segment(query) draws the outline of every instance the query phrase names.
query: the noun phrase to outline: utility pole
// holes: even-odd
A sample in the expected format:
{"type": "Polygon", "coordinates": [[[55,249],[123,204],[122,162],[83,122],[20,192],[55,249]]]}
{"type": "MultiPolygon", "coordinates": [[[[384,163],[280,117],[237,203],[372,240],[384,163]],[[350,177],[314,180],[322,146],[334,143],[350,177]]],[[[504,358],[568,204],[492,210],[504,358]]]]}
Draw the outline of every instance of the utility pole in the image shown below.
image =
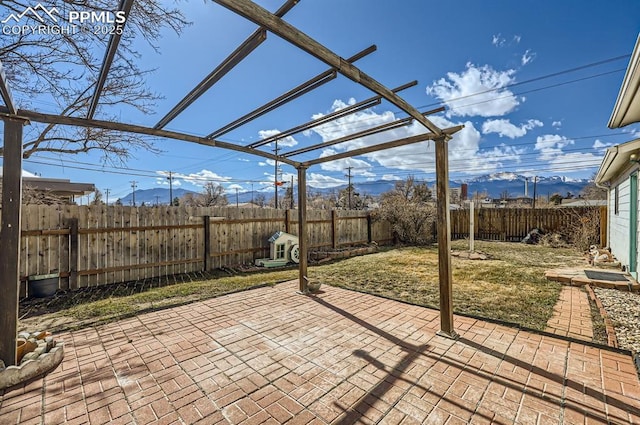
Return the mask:
{"type": "Polygon", "coordinates": [[[131,181],[132,193],[132,203],[134,207],[136,206],[135,195],[135,190],[137,185],[137,181],[133,180],[131,181]]]}
{"type": "Polygon", "coordinates": [[[108,188],[105,189],[106,200],[105,204],[108,205],[109,203],[109,197],[110,189],[108,188]]]}
{"type": "Polygon", "coordinates": [[[344,176],[348,177],[348,186],[347,191],[348,189],[348,209],[351,210],[352,206],[352,198],[351,194],[352,190],[351,183],[352,174],[351,171],[353,167],[351,167],[351,166],[346,168],[348,172],[349,173],[344,176]]]}
{"type": "Polygon", "coordinates": [[[533,191],[533,198],[532,209],[535,209],[536,200],[537,192],[537,176],[534,176],[533,191]]]}
{"type": "Polygon", "coordinates": [[[274,177],[275,201],[275,209],[278,209],[278,163],[277,156],[280,149],[279,150],[278,144],[278,140],[275,141],[275,146],[274,150],[273,150],[276,156],[275,163],[274,177]]]}
{"type": "Polygon", "coordinates": [[[173,172],[169,171],[169,175],[167,178],[169,181],[169,191],[170,189],[169,195],[170,199],[169,200],[169,206],[173,205],[173,201],[172,184],[172,173],[173,172]]]}
{"type": "Polygon", "coordinates": [[[255,184],[251,183],[251,201],[253,207],[254,201],[254,185],[255,184]]]}
{"type": "Polygon", "coordinates": [[[158,206],[159,204],[159,195],[155,195],[156,201],[155,205],[158,206]]]}
{"type": "Polygon", "coordinates": [[[239,204],[238,193],[238,189],[236,186],[235,190],[236,194],[236,208],[238,208],[239,204]]]}

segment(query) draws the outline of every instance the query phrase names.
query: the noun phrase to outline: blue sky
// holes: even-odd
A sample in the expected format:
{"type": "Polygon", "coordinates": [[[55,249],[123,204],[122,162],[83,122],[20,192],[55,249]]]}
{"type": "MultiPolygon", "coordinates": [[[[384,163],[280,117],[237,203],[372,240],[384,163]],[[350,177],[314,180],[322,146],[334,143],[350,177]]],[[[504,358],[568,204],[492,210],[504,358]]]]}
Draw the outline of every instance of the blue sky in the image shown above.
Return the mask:
{"type": "MultiPolygon", "coordinates": [[[[505,171],[529,175],[562,175],[571,178],[590,177],[597,169],[606,147],[640,137],[640,125],[610,131],[607,124],[640,28],[640,3],[636,0],[604,1],[461,1],[303,0],[286,15],[285,19],[344,58],[376,43],[377,51],[356,63],[362,70],[390,88],[418,79],[418,85],[399,94],[422,111],[445,104],[447,111],[430,117],[440,128],[462,124],[466,127],[449,143],[451,177],[461,181],[481,175],[505,171]]],[[[94,183],[101,190],[110,189],[110,201],[130,193],[132,179],[140,190],[167,185],[166,172],[175,173],[174,186],[198,191],[206,181],[216,181],[231,191],[261,190],[273,193],[274,164],[259,157],[172,140],[153,139],[161,154],[137,151],[122,169],[103,165],[98,155],[58,156],[38,153],[24,163],[24,170],[47,177],[94,183]]],[[[141,43],[144,67],[157,68],[147,83],[165,98],[156,105],[157,114],[145,116],[127,109],[118,110],[124,121],[151,127],[257,27],[212,2],[195,1],[178,3],[193,24],[179,37],[169,32],[160,44],[160,55],[141,43]]],[[[266,42],[165,128],[203,136],[329,68],[270,33],[266,42]]],[[[312,167],[308,172],[309,185],[318,188],[346,184],[346,167],[352,167],[354,182],[402,179],[409,175],[434,179],[434,146],[423,143],[312,167]]],[[[336,80],[220,138],[230,143],[247,144],[374,95],[341,75],[336,80]]],[[[379,106],[280,141],[283,151],[331,140],[355,131],[407,116],[385,101],[379,106]]],[[[308,159],[424,132],[420,126],[415,125],[305,154],[294,159],[308,159]]],[[[290,181],[296,170],[283,164],[281,180],[290,181]]],[[[266,0],[257,3],[274,12],[282,1],[266,0]]],[[[37,109],[53,113],[50,104],[34,102],[37,109]]]]}

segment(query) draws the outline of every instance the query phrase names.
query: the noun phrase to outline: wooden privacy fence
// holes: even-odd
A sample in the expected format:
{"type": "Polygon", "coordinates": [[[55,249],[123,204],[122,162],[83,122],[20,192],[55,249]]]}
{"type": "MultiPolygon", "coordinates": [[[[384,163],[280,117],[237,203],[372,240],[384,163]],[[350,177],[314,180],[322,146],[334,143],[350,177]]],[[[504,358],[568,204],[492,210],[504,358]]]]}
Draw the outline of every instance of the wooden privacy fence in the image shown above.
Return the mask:
{"type": "MultiPolygon", "coordinates": [[[[475,228],[474,237],[478,239],[506,241],[521,241],[532,229],[537,228],[549,232],[555,232],[564,234],[590,215],[595,213],[598,217],[597,223],[601,244],[606,241],[607,221],[607,207],[571,207],[569,208],[553,208],[537,209],[525,208],[475,209],[474,214],[475,228]]],[[[451,212],[451,235],[453,239],[469,237],[470,226],[469,221],[470,210],[456,210],[451,212]]]]}
{"type": "MultiPolygon", "coordinates": [[[[79,206],[71,205],[51,206],[29,205],[23,207],[20,265],[21,283],[20,295],[25,297],[27,276],[60,273],[60,289],[69,289],[207,270],[242,263],[252,263],[255,258],[267,257],[269,253],[268,238],[279,229],[297,235],[297,210],[217,208],[96,206],[79,206]]],[[[374,241],[384,244],[392,241],[392,230],[387,222],[373,222],[368,213],[361,211],[343,211],[309,210],[307,216],[310,249],[335,248],[374,241]]]]}

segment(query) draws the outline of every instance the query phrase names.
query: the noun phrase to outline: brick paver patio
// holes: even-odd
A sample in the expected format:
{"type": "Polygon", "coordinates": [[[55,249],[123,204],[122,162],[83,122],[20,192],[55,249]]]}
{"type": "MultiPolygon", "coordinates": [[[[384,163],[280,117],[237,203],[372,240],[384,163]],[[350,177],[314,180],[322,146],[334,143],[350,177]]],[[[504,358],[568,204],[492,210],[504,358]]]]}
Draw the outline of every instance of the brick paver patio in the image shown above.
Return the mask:
{"type": "Polygon", "coordinates": [[[1,396],[0,419],[1,424],[115,423],[290,424],[324,423],[403,424],[461,424],[470,423],[531,424],[640,423],[640,384],[630,355],[468,318],[455,317],[460,337],[456,342],[436,335],[439,325],[438,312],[372,296],[325,286],[318,296],[297,295],[291,282],[143,315],[104,326],[58,335],[65,340],[66,357],[61,366],[47,377],[1,396]]]}
{"type": "Polygon", "coordinates": [[[550,320],[548,321],[546,331],[559,335],[566,336],[582,340],[589,341],[593,341],[593,326],[588,295],[581,287],[564,286],[561,291],[558,302],[554,308],[554,313],[550,320]]]}

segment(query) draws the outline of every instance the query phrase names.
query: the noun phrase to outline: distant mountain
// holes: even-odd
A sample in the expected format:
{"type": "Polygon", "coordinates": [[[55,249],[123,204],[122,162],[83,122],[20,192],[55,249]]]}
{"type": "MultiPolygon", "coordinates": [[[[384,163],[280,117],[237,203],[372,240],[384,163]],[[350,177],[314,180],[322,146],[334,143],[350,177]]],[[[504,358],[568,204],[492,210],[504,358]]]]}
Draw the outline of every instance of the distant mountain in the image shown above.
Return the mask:
{"type": "MultiPolygon", "coordinates": [[[[525,187],[528,187],[528,196],[533,198],[534,186],[534,178],[512,173],[504,172],[506,173],[496,173],[477,177],[467,181],[469,197],[476,193],[486,193],[493,198],[500,198],[505,192],[510,197],[516,197],[525,196],[525,187]]],[[[574,195],[578,195],[590,181],[589,179],[572,179],[561,176],[552,176],[548,177],[536,177],[535,189],[537,196],[544,196],[556,193],[566,196],[568,192],[574,195]]],[[[458,181],[455,186],[460,186],[458,181]]]]}
{"type": "MultiPolygon", "coordinates": [[[[468,196],[471,197],[476,193],[480,194],[487,193],[490,198],[501,198],[505,192],[510,197],[518,197],[525,196],[525,181],[528,181],[528,196],[533,197],[534,185],[533,178],[509,172],[501,172],[480,176],[470,180],[462,181],[450,181],[450,188],[460,187],[462,183],[468,184],[468,196]]],[[[537,177],[535,190],[538,196],[545,196],[558,193],[565,197],[569,191],[573,195],[578,195],[589,182],[589,179],[573,179],[561,176],[553,176],[549,177],[537,177]]],[[[153,205],[157,203],[165,205],[169,203],[169,188],[154,188],[143,190],[136,190],[135,195],[136,205],[153,205]]],[[[354,182],[354,190],[362,196],[367,195],[377,197],[386,192],[393,190],[396,181],[382,180],[367,182],[354,182]]],[[[254,193],[248,192],[239,192],[237,198],[238,203],[248,203],[260,193],[264,194],[267,201],[273,198],[273,193],[266,193],[254,191],[254,193]]],[[[330,188],[322,188],[308,187],[308,194],[325,194],[336,193],[347,188],[347,184],[330,188]]],[[[198,193],[193,191],[178,188],[173,190],[173,197],[181,197],[188,193],[198,193]]],[[[230,205],[234,205],[236,201],[236,194],[232,191],[227,191],[227,197],[230,205]]],[[[131,205],[133,198],[131,193],[121,199],[122,205],[131,205]]],[[[427,181],[428,186],[435,192],[435,181],[427,181]]],[[[284,196],[285,188],[278,191],[280,200],[284,196]]],[[[297,186],[293,190],[297,200],[297,186]]]]}
{"type": "MultiPolygon", "coordinates": [[[[170,192],[168,188],[152,188],[154,189],[135,190],[135,202],[138,207],[144,202],[144,204],[149,206],[158,204],[161,205],[168,205],[169,203],[170,192]]],[[[172,192],[173,197],[181,197],[188,193],[197,193],[195,192],[180,188],[175,188],[172,192]]],[[[122,205],[128,206],[133,204],[133,194],[131,193],[120,199],[122,205]]],[[[115,202],[110,199],[110,203],[115,202]]]]}

